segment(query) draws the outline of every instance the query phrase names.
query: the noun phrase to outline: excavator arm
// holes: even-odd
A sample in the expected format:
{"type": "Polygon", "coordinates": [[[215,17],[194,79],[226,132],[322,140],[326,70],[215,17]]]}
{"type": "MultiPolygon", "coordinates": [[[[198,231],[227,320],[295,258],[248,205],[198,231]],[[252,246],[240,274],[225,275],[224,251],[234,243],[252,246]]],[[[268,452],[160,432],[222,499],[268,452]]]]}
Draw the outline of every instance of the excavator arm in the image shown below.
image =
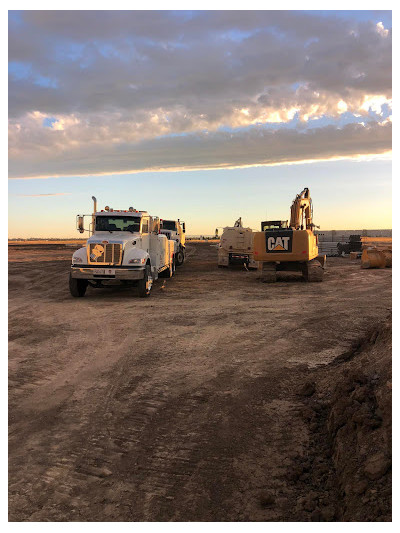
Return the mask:
{"type": "Polygon", "coordinates": [[[314,226],[312,220],[312,201],[310,195],[309,189],[305,188],[301,193],[297,195],[292,204],[291,209],[290,227],[294,229],[303,229],[303,214],[305,219],[305,227],[304,229],[308,229],[312,230],[314,226]]]}

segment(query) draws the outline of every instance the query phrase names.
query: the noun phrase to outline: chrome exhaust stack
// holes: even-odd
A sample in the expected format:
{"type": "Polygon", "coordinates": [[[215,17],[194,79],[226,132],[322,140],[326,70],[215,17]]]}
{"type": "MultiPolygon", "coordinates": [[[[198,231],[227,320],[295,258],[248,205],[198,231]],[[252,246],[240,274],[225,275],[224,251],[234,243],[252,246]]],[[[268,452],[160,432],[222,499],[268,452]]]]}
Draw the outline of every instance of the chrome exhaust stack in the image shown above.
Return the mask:
{"type": "Polygon", "coordinates": [[[92,199],[94,204],[93,208],[92,223],[92,235],[94,234],[95,228],[95,214],[97,211],[97,201],[96,197],[92,196],[92,199]]]}

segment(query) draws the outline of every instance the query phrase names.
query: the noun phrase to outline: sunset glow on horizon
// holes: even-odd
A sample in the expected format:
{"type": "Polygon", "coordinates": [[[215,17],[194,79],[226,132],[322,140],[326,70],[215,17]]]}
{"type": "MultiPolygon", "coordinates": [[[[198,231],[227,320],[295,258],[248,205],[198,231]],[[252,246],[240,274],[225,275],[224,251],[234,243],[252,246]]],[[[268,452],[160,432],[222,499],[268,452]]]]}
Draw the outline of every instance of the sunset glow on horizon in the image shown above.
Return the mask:
{"type": "Polygon", "coordinates": [[[93,193],[102,203],[122,208],[132,204],[157,216],[186,219],[189,234],[213,234],[215,227],[229,225],[240,215],[248,226],[257,228],[266,214],[286,218],[292,198],[305,186],[309,187],[314,201],[316,223],[325,229],[372,229],[391,228],[392,59],[391,11],[9,11],[9,237],[75,237],[75,214],[90,211],[93,193]]]}

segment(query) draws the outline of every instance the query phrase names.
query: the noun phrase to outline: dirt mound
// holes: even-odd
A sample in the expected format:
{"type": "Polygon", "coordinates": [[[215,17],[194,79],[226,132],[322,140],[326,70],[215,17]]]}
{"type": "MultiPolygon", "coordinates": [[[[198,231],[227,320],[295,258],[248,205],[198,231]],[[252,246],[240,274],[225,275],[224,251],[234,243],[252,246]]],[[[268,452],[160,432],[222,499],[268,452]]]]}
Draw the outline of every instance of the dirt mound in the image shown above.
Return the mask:
{"type": "Polygon", "coordinates": [[[391,521],[391,423],[392,419],[391,406],[391,316],[385,322],[354,343],[353,348],[331,363],[327,369],[318,371],[314,382],[306,383],[299,392],[303,395],[310,424],[310,429],[314,430],[313,454],[307,459],[313,473],[313,485],[320,485],[326,482],[323,471],[319,476],[319,465],[325,453],[324,469],[331,461],[335,471],[338,496],[337,505],[320,506],[309,497],[306,503],[316,520],[365,521],[391,521]]]}

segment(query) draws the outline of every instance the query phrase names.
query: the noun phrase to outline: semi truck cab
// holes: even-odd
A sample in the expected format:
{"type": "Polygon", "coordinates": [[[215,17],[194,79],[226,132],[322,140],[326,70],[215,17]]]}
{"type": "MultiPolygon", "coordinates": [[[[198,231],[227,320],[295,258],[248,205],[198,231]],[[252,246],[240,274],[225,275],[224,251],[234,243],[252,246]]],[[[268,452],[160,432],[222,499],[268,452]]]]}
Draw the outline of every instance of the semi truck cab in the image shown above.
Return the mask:
{"type": "Polygon", "coordinates": [[[70,275],[70,291],[73,297],[84,296],[88,286],[96,288],[111,286],[120,284],[137,286],[141,297],[149,296],[153,283],[160,276],[171,277],[175,270],[175,244],[160,232],[160,222],[158,217],[150,216],[147,211],[139,211],[131,207],[127,210],[115,210],[107,206],[103,210],[97,211],[95,198],[95,211],[90,215],[78,215],[77,224],[79,232],[91,231],[92,235],[88,239],[85,246],[79,249],[73,254],[70,275]],[[90,230],[84,230],[84,216],[90,216],[92,220],[90,230]]]}
{"type": "Polygon", "coordinates": [[[162,234],[166,235],[168,239],[174,242],[176,266],[181,266],[184,262],[186,255],[185,236],[186,230],[185,223],[179,219],[175,220],[171,220],[161,219],[160,224],[160,230],[162,234]]]}

